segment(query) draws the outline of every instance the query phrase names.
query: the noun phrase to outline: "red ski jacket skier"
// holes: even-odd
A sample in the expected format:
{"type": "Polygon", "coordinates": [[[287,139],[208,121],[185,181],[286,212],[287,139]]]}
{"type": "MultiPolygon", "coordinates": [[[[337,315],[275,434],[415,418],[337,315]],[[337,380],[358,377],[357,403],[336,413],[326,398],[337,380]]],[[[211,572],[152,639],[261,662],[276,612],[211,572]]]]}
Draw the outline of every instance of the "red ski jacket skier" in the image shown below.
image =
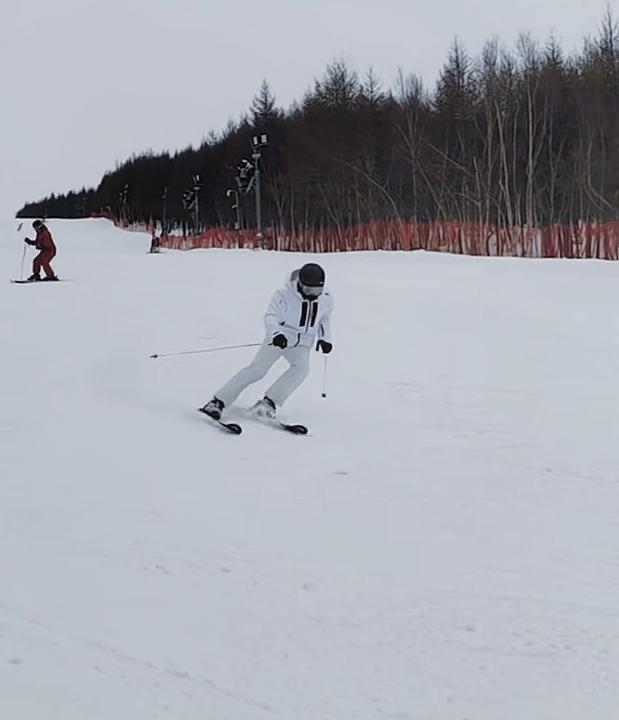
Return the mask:
{"type": "Polygon", "coordinates": [[[37,248],[41,252],[33,259],[33,274],[27,279],[30,281],[38,281],[43,279],[39,276],[42,267],[45,273],[43,280],[51,281],[58,280],[50,264],[51,260],[56,256],[57,249],[49,229],[45,226],[41,220],[36,220],[31,224],[36,231],[36,236],[34,240],[25,237],[26,243],[37,248]]]}

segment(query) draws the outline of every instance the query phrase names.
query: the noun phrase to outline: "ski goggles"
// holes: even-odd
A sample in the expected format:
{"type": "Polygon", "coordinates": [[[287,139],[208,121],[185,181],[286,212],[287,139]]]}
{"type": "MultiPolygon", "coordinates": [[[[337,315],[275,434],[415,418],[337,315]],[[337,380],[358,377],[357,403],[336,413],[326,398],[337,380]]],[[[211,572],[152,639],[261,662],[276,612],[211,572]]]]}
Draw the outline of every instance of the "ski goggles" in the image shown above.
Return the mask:
{"type": "Polygon", "coordinates": [[[324,288],[321,286],[311,286],[305,285],[299,282],[299,288],[301,292],[305,297],[312,298],[316,298],[320,296],[323,292],[324,288]]]}

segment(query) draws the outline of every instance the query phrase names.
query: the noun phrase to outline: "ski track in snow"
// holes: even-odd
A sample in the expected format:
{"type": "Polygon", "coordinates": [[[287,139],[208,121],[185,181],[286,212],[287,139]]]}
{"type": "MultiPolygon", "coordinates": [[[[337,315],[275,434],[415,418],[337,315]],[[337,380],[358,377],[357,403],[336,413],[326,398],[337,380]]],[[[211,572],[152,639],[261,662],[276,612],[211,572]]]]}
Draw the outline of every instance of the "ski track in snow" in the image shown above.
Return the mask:
{"type": "MultiPolygon", "coordinates": [[[[5,222],[0,259],[7,281],[0,291],[0,717],[15,720],[96,720],[106,718],[205,720],[384,720],[614,720],[619,706],[619,388],[615,379],[619,339],[617,266],[611,263],[467,258],[425,254],[365,253],[322,257],[336,302],[328,400],[320,398],[321,357],[314,358],[312,376],[287,405],[283,419],[309,425],[310,436],[294,437],[239,418],[245,433],[237,438],[212,429],[196,411],[222,381],[251,357],[252,350],[152,360],[150,353],[261,340],[263,308],[288,271],[306,258],[290,254],[210,251],[148,255],[149,237],[117,230],[105,221],[51,221],[59,249],[56,272],[77,282],[32,287],[10,285],[22,257],[13,224],[5,222]]],[[[250,406],[269,378],[239,402],[250,406]]]]}

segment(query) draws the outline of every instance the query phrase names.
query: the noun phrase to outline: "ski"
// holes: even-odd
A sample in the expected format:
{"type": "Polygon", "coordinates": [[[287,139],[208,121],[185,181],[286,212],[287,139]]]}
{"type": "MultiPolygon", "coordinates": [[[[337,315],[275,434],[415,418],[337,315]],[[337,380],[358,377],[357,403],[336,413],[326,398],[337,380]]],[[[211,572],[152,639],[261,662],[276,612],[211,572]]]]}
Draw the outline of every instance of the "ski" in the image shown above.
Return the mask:
{"type": "Polygon", "coordinates": [[[296,435],[307,435],[309,431],[306,425],[298,424],[292,424],[280,422],[274,423],[281,429],[296,435]]]}
{"type": "Polygon", "coordinates": [[[261,424],[272,427],[272,428],[282,430],[297,435],[308,435],[309,430],[305,425],[293,423],[287,423],[279,421],[276,419],[271,420],[267,418],[254,417],[252,419],[261,424]]]}
{"type": "Polygon", "coordinates": [[[302,424],[294,423],[289,423],[281,421],[276,418],[270,418],[255,412],[257,405],[255,405],[249,408],[240,409],[241,415],[251,422],[255,422],[264,425],[269,426],[274,429],[285,431],[297,435],[307,435],[309,431],[308,427],[302,424]]]}
{"type": "Polygon", "coordinates": [[[22,280],[15,279],[10,281],[11,283],[16,284],[29,284],[33,285],[44,284],[53,284],[57,282],[64,282],[59,279],[55,281],[51,281],[39,280],[40,281],[22,280]]]}
{"type": "Polygon", "coordinates": [[[242,433],[242,427],[236,423],[227,423],[221,420],[217,420],[204,411],[203,408],[198,408],[198,411],[211,421],[217,425],[223,430],[232,434],[239,435],[242,433]]]}

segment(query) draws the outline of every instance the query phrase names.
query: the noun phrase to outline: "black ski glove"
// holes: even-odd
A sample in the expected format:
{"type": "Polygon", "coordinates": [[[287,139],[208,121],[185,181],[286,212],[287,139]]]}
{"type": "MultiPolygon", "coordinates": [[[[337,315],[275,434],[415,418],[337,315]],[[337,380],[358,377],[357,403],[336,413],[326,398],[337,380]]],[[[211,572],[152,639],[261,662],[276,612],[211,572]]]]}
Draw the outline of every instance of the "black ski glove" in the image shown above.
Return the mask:
{"type": "Polygon", "coordinates": [[[333,347],[332,343],[330,343],[324,340],[319,340],[317,343],[316,349],[317,351],[321,351],[325,354],[329,354],[332,351],[333,347]]]}
{"type": "Polygon", "coordinates": [[[286,336],[282,334],[278,334],[274,336],[272,341],[272,345],[279,348],[283,350],[287,347],[288,343],[286,336]]]}
{"type": "Polygon", "coordinates": [[[28,238],[24,238],[25,243],[27,243],[29,245],[33,245],[36,243],[28,238]]]}

